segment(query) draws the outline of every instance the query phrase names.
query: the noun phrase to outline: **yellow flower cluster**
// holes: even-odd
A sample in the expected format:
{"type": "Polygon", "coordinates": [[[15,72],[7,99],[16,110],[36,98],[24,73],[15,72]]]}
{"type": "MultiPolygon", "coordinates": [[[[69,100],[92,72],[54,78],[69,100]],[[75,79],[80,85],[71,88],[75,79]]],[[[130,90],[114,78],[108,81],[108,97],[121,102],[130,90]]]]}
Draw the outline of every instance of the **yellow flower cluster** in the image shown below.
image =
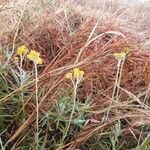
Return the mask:
{"type": "Polygon", "coordinates": [[[83,78],[84,74],[84,71],[83,71],[78,68],[74,68],[73,71],[74,72],[68,72],[65,77],[65,78],[70,79],[74,78],[75,79],[79,79],[83,78]]]}
{"type": "Polygon", "coordinates": [[[118,53],[114,53],[114,57],[118,60],[124,60],[126,57],[126,53],[125,52],[122,52],[118,53]]]}
{"type": "Polygon", "coordinates": [[[40,53],[35,51],[36,50],[31,50],[29,54],[27,54],[27,58],[32,61],[36,64],[42,64],[43,62],[42,58],[40,58],[40,53]]]}
{"type": "MultiPolygon", "coordinates": [[[[34,50],[32,50],[29,52],[28,48],[24,45],[19,47],[18,48],[16,54],[20,56],[25,56],[25,54],[27,58],[32,61],[36,64],[42,64],[43,62],[42,58],[40,57],[40,53],[34,50]]],[[[18,57],[14,58],[14,60],[17,64],[18,63],[19,59],[16,58],[18,57]]]]}
{"type": "Polygon", "coordinates": [[[22,55],[26,55],[28,52],[28,48],[24,45],[19,47],[18,48],[16,54],[21,56],[22,55]]]}

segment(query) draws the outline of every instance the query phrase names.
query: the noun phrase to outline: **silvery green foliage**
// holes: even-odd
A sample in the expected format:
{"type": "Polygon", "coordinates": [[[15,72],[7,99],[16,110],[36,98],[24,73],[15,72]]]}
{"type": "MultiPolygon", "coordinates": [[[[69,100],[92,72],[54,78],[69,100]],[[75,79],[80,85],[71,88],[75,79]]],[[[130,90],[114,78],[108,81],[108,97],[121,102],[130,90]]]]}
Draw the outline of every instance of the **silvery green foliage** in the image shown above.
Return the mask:
{"type": "MultiPolygon", "coordinates": [[[[118,139],[122,132],[120,128],[120,121],[117,121],[119,122],[115,124],[114,127],[115,128],[111,128],[112,132],[112,136],[110,138],[112,144],[113,150],[118,150],[121,148],[117,148],[118,143],[117,145],[118,141],[118,139]]],[[[120,145],[120,147],[121,147],[121,146],[120,145]]]]}
{"type": "Polygon", "coordinates": [[[17,83],[19,87],[20,84],[24,85],[28,83],[28,79],[29,80],[31,76],[31,72],[26,71],[21,68],[18,69],[20,70],[16,70],[11,68],[12,75],[17,83]]]}

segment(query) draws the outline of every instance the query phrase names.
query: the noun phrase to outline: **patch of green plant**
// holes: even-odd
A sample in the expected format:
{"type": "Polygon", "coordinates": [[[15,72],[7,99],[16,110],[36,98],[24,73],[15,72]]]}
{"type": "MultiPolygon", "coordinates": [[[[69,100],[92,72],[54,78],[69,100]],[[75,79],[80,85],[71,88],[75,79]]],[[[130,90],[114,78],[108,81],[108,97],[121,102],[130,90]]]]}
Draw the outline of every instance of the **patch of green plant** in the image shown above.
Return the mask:
{"type": "MultiPolygon", "coordinates": [[[[51,146],[55,149],[58,145],[59,147],[59,143],[61,143],[61,139],[65,133],[66,127],[69,120],[69,116],[72,110],[73,104],[72,98],[69,96],[64,96],[57,101],[53,109],[44,116],[42,120],[43,120],[43,128],[44,128],[48,127],[49,131],[49,134],[51,134],[51,146]]],[[[67,142],[71,141],[74,137],[80,130],[84,125],[90,114],[88,113],[87,112],[87,111],[91,105],[91,104],[88,100],[84,103],[83,103],[79,101],[76,102],[75,108],[75,112],[71,121],[71,125],[67,134],[66,138],[65,138],[67,142]]]]}
{"type": "Polygon", "coordinates": [[[139,146],[138,150],[146,150],[150,149],[150,136],[147,136],[142,143],[141,146],[139,146]]]}

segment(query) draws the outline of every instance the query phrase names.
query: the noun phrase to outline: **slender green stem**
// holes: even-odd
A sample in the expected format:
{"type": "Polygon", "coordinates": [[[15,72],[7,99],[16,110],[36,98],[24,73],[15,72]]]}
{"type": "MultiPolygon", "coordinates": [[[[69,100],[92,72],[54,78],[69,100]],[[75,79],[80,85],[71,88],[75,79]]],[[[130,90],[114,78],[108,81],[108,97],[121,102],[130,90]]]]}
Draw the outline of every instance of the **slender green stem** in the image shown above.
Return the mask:
{"type": "Polygon", "coordinates": [[[116,87],[117,85],[116,89],[117,87],[116,95],[116,99],[118,102],[119,92],[119,87],[121,82],[122,72],[125,59],[123,59],[120,64],[120,66],[118,66],[119,71],[117,84],[116,87]]]}
{"type": "Polygon", "coordinates": [[[119,79],[120,70],[121,60],[118,60],[118,62],[117,67],[118,65],[117,70],[116,76],[115,83],[113,91],[112,98],[113,100],[117,100],[118,99],[116,95],[117,94],[119,93],[118,88],[117,84],[118,86],[118,77],[119,79]]]}
{"type": "MultiPolygon", "coordinates": [[[[114,94],[112,98],[118,102],[119,100],[119,88],[121,81],[121,77],[124,63],[125,59],[121,60],[118,60],[118,65],[116,77],[116,82],[115,83],[114,90],[113,93],[114,91],[113,95],[114,94]]],[[[121,123],[119,119],[118,121],[118,127],[119,129],[117,130],[120,130],[120,127],[121,123]]],[[[116,107],[116,111],[117,117],[119,114],[118,115],[118,110],[116,107]]]]}
{"type": "Polygon", "coordinates": [[[20,72],[20,76],[21,90],[21,98],[23,110],[22,109],[23,113],[23,116],[25,116],[24,103],[24,95],[22,85],[23,87],[23,74],[22,70],[23,70],[22,66],[23,60],[23,56],[21,54],[20,59],[20,70],[19,68],[20,72]]]}
{"type": "Polygon", "coordinates": [[[36,150],[38,150],[39,144],[39,123],[38,125],[39,117],[39,113],[38,100],[38,76],[37,65],[38,64],[34,63],[35,69],[35,79],[36,77],[35,83],[36,87],[35,91],[36,97],[36,150]]]}
{"type": "MultiPolygon", "coordinates": [[[[116,77],[115,82],[115,83],[112,96],[112,100],[116,100],[118,103],[119,89],[119,88],[121,80],[121,75],[124,63],[125,59],[121,60],[118,60],[117,69],[116,77]]],[[[113,101],[112,101],[109,106],[106,117],[106,121],[108,118],[108,116],[112,105],[113,101]]],[[[117,114],[118,116],[118,113],[116,109],[117,114]]],[[[120,124],[119,120],[118,123],[120,124]]]]}

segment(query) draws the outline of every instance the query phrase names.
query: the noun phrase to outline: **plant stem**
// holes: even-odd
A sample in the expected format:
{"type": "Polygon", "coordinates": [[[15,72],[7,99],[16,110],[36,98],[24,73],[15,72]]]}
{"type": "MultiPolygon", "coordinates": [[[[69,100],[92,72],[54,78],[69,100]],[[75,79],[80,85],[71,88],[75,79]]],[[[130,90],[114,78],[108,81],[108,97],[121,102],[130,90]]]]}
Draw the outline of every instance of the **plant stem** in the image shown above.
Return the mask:
{"type": "MultiPolygon", "coordinates": [[[[118,64],[116,78],[114,89],[112,99],[118,102],[119,100],[119,88],[121,81],[121,77],[124,63],[125,59],[121,60],[118,60],[118,64]]],[[[118,128],[120,131],[120,127],[121,125],[120,120],[118,120],[118,128]]],[[[118,115],[118,110],[116,107],[116,111],[117,117],[119,114],[118,115]]]]}
{"type": "Polygon", "coordinates": [[[120,69],[119,72],[118,77],[117,88],[116,95],[116,99],[118,102],[119,92],[119,88],[121,81],[121,77],[124,63],[125,59],[123,59],[120,64],[120,66],[118,66],[118,69],[120,69]]]}
{"type": "Polygon", "coordinates": [[[117,69],[116,78],[114,87],[112,97],[113,100],[117,100],[118,98],[118,96],[117,96],[119,92],[118,85],[118,80],[120,77],[119,78],[120,74],[120,70],[121,60],[118,60],[118,62],[117,67],[118,65],[117,69]]]}
{"type": "Polygon", "coordinates": [[[39,119],[39,114],[38,101],[38,76],[37,65],[38,64],[34,63],[35,69],[35,80],[36,78],[35,83],[36,87],[35,91],[36,97],[36,150],[38,150],[39,144],[39,127],[38,123],[39,119]]]}
{"type": "MultiPolygon", "coordinates": [[[[106,119],[105,120],[109,119],[108,118],[109,113],[112,105],[113,101],[114,100],[118,102],[119,90],[119,88],[121,80],[121,74],[122,72],[125,59],[121,60],[118,60],[117,69],[117,70],[116,76],[115,83],[112,96],[112,101],[109,106],[106,116],[106,119]]],[[[118,112],[116,109],[117,114],[118,116],[118,112]]],[[[117,122],[120,124],[120,121],[117,122]]]]}
{"type": "Polygon", "coordinates": [[[22,66],[23,60],[23,56],[21,54],[20,59],[21,59],[20,62],[20,70],[19,68],[20,72],[20,76],[21,88],[21,98],[23,110],[22,109],[23,113],[24,118],[25,116],[24,103],[24,95],[22,85],[23,87],[23,80],[22,75],[23,77],[23,73],[22,70],[23,72],[22,66]]]}

